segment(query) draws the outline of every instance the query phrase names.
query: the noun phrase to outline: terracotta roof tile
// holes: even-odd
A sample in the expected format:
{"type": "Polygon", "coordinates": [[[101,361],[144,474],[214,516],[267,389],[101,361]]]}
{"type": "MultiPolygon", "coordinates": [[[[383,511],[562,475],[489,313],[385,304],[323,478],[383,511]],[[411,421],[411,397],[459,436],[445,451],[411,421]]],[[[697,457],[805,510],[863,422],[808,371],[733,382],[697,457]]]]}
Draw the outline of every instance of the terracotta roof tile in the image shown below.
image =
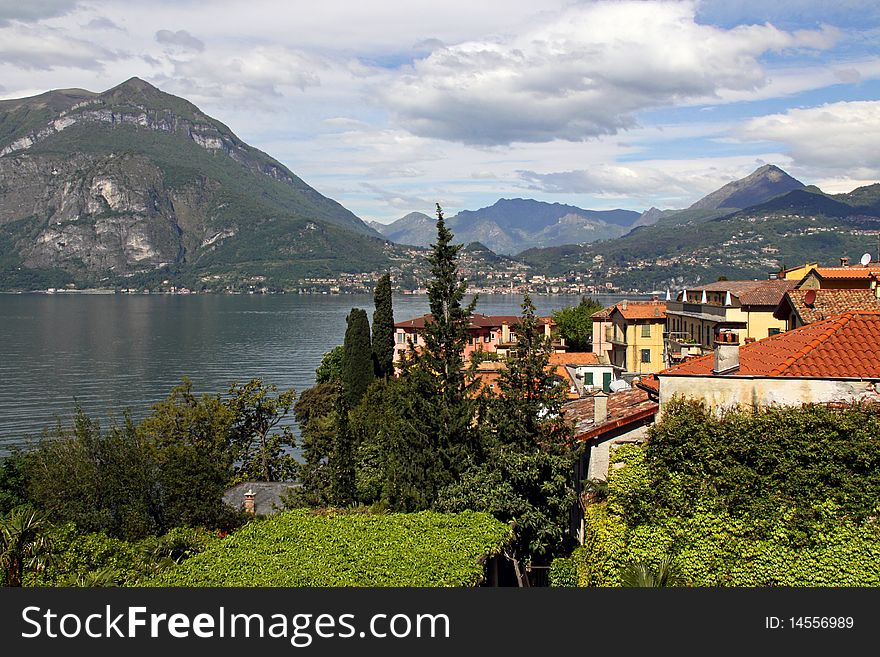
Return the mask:
{"type": "Polygon", "coordinates": [[[815,289],[815,301],[809,307],[804,300],[809,290],[803,289],[789,290],[780,304],[781,309],[788,304],[804,324],[822,320],[829,316],[853,310],[880,310],[880,301],[872,290],[866,289],[815,289]]]}
{"type": "Polygon", "coordinates": [[[741,305],[757,305],[774,306],[778,304],[787,290],[794,289],[798,281],[779,279],[766,280],[719,281],[701,286],[688,288],[687,292],[729,292],[740,300],[741,305]]]}
{"type": "Polygon", "coordinates": [[[652,418],[656,413],[659,407],[657,403],[650,400],[647,392],[638,388],[634,388],[620,392],[612,393],[608,396],[607,418],[605,422],[599,425],[594,425],[594,400],[592,396],[586,397],[563,405],[563,413],[568,420],[574,424],[576,440],[588,440],[610,430],[652,418]]]}
{"type": "MultiPolygon", "coordinates": [[[[880,311],[851,311],[749,344],[740,346],[740,368],[733,373],[721,376],[782,376],[820,378],[855,378],[880,379],[880,311]]],[[[659,373],[659,375],[680,375],[713,376],[714,355],[710,354],[672,367],[659,373]]]]}
{"type": "Polygon", "coordinates": [[[627,301],[626,304],[622,302],[615,305],[610,313],[619,312],[626,320],[653,319],[665,319],[666,303],[657,301],[637,302],[627,301]]]}
{"type": "Polygon", "coordinates": [[[820,277],[828,279],[867,279],[880,274],[880,267],[874,266],[865,267],[859,266],[854,266],[850,267],[819,267],[814,270],[820,277]]]}
{"type": "MultiPolygon", "coordinates": [[[[499,328],[504,324],[511,326],[515,326],[520,320],[520,316],[516,315],[503,315],[489,316],[475,312],[471,317],[471,323],[470,328],[499,328]]],[[[419,317],[395,323],[395,328],[410,328],[423,329],[425,325],[432,317],[429,313],[419,317]]],[[[539,324],[553,324],[552,317],[537,317],[539,324]]]]}

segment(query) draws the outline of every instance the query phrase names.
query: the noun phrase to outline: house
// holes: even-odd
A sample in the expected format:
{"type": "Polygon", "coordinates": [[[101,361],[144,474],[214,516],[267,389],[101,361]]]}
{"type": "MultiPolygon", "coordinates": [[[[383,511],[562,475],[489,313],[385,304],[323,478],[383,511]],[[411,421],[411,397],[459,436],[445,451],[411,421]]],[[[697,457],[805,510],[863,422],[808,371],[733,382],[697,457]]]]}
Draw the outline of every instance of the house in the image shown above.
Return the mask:
{"type": "Polygon", "coordinates": [[[597,354],[601,355],[605,355],[610,359],[612,347],[611,341],[613,330],[613,326],[610,317],[610,313],[613,307],[603,309],[595,313],[591,316],[593,321],[592,330],[592,351],[597,354]]]}
{"type": "Polygon", "coordinates": [[[757,340],[783,331],[786,327],[785,321],[773,316],[785,292],[796,287],[797,281],[784,279],[773,280],[721,281],[680,291],[675,300],[667,302],[667,336],[665,348],[667,365],[673,365],[692,355],[703,355],[712,349],[718,334],[722,331],[735,331],[739,340],[757,340]]]}
{"type": "Polygon", "coordinates": [[[611,345],[611,363],[625,372],[639,374],[656,372],[664,367],[664,334],[666,323],[666,303],[655,300],[644,302],[637,302],[622,300],[611,309],[609,315],[612,326],[611,345]]]}
{"type": "MultiPolygon", "coordinates": [[[[880,296],[880,289],[878,289],[878,281],[880,281],[880,266],[874,265],[861,266],[819,267],[809,272],[796,286],[800,289],[863,289],[872,290],[876,296],[880,296]]],[[[847,259],[842,259],[843,263],[847,259]]]]}
{"type": "Polygon", "coordinates": [[[830,316],[853,310],[880,310],[880,300],[871,289],[809,289],[801,288],[787,291],[773,315],[786,323],[786,331],[814,322],[820,321],[830,316]]]}
{"type": "Polygon", "coordinates": [[[300,483],[288,482],[246,481],[236,484],[225,491],[223,497],[224,503],[236,509],[259,515],[272,515],[286,509],[283,498],[292,490],[301,487],[300,483]]]}
{"type": "Polygon", "coordinates": [[[573,426],[575,440],[586,445],[579,471],[578,481],[607,478],[610,451],[613,446],[625,443],[643,442],[659,408],[656,398],[639,386],[611,394],[600,391],[564,405],[562,410],[565,417],[573,426]]]}
{"type": "Polygon", "coordinates": [[[778,271],[771,274],[770,278],[774,278],[788,280],[792,280],[796,282],[800,281],[811,271],[818,267],[818,262],[810,262],[803,265],[778,271]]]}
{"type": "Polygon", "coordinates": [[[794,405],[809,403],[880,401],[880,310],[867,311],[860,310],[846,312],[750,343],[740,345],[735,332],[721,332],[713,354],[689,360],[658,373],[660,409],[676,395],[700,399],[713,408],[723,409],[735,406],[794,405]]]}
{"type": "Polygon", "coordinates": [[[550,356],[550,363],[556,367],[559,376],[570,381],[577,398],[600,389],[609,392],[613,381],[620,379],[622,368],[612,365],[608,357],[594,352],[567,352],[565,353],[555,353],[550,356]]]}
{"type": "MultiPolygon", "coordinates": [[[[504,358],[516,344],[516,326],[521,318],[515,315],[491,316],[475,313],[471,317],[469,328],[470,339],[465,348],[464,359],[468,361],[474,352],[485,352],[504,358]]],[[[399,362],[411,344],[416,347],[423,346],[424,341],[420,334],[431,319],[431,315],[427,314],[417,318],[395,323],[395,343],[394,362],[399,362]]],[[[564,340],[556,338],[552,334],[557,324],[549,317],[539,317],[538,321],[543,328],[545,336],[552,341],[554,352],[565,352],[564,340]]]]}

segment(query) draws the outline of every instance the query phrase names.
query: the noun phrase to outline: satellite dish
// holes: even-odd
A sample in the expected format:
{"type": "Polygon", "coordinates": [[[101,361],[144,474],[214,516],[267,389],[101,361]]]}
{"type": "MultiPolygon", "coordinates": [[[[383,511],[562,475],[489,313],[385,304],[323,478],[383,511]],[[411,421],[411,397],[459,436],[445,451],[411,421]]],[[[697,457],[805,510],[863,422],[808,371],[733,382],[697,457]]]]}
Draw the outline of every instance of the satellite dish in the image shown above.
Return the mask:
{"type": "Polygon", "coordinates": [[[814,305],[816,298],[816,289],[811,289],[806,292],[804,299],[805,306],[811,307],[814,305]]]}
{"type": "Polygon", "coordinates": [[[611,392],[618,392],[629,389],[631,387],[624,380],[620,379],[616,379],[609,384],[609,388],[611,392]]]}
{"type": "Polygon", "coordinates": [[[864,253],[860,261],[862,266],[867,266],[871,261],[871,254],[869,253],[864,253]]]}

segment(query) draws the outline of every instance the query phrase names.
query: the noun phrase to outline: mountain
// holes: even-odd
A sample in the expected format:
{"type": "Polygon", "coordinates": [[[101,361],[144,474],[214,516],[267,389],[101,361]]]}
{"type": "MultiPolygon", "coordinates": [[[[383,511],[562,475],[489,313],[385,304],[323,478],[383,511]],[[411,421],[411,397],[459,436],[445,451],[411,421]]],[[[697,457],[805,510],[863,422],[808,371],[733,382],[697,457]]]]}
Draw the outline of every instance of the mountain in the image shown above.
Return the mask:
{"type": "Polygon", "coordinates": [[[378,233],[337,202],[320,194],[279,162],[238,138],[229,128],[184,99],[163,92],[143,80],[133,78],[103,93],[74,89],[52,91],[30,98],[0,101],[0,288],[38,287],[67,282],[105,286],[131,280],[132,285],[170,278],[192,285],[209,285],[251,280],[286,286],[302,275],[371,270],[388,263],[387,244],[378,233]]]}
{"type": "MultiPolygon", "coordinates": [[[[793,189],[741,209],[703,207],[663,214],[653,224],[637,226],[625,236],[597,244],[560,246],[546,249],[531,249],[517,257],[537,270],[552,274],[575,272],[600,286],[609,280],[621,288],[646,290],[675,288],[714,281],[722,275],[732,278],[765,278],[769,272],[810,261],[833,266],[844,254],[856,259],[863,253],[877,247],[876,233],[880,228],[880,183],[859,188],[845,194],[829,195],[812,186],[799,185],[793,189]]],[[[746,180],[756,181],[755,174],[718,190],[705,198],[726,199],[724,203],[742,203],[748,189],[764,189],[755,198],[765,196],[770,190],[761,179],[774,178],[785,186],[793,179],[776,167],[763,167],[757,171],[757,185],[746,184],[746,180]]]]}
{"type": "Polygon", "coordinates": [[[727,184],[692,204],[689,209],[694,210],[715,210],[723,208],[740,209],[751,207],[775,197],[805,186],[804,184],[790,176],[783,170],[773,165],[764,165],[746,177],[727,184]]]}
{"type": "MultiPolygon", "coordinates": [[[[464,210],[446,220],[458,243],[479,242],[497,254],[514,254],[528,248],[573,243],[591,242],[623,235],[640,215],[636,212],[627,210],[594,211],[556,203],[549,203],[528,199],[501,199],[491,206],[472,211],[464,210]]],[[[435,239],[435,220],[419,212],[414,212],[378,230],[387,238],[397,243],[427,246],[435,239]]]]}
{"type": "Polygon", "coordinates": [[[373,221],[371,225],[387,239],[395,243],[422,246],[427,246],[436,240],[436,219],[420,212],[412,212],[388,224],[380,224],[373,221]]]}

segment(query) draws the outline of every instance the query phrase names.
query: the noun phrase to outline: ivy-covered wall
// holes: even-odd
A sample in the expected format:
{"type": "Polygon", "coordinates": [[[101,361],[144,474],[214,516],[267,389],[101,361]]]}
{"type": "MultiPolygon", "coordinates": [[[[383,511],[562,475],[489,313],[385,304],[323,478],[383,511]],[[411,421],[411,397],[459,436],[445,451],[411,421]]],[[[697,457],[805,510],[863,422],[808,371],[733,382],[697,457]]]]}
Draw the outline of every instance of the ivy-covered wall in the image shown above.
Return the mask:
{"type": "Polygon", "coordinates": [[[622,447],[614,454],[619,466],[611,469],[608,500],[590,506],[585,515],[585,543],[572,556],[579,586],[620,586],[622,570],[629,564],[640,562],[656,566],[664,556],[672,554],[687,584],[695,586],[880,586],[880,417],[876,408],[857,406],[840,409],[812,406],[731,412],[718,418],[699,403],[678,401],[652,430],[648,445],[622,447]]]}

